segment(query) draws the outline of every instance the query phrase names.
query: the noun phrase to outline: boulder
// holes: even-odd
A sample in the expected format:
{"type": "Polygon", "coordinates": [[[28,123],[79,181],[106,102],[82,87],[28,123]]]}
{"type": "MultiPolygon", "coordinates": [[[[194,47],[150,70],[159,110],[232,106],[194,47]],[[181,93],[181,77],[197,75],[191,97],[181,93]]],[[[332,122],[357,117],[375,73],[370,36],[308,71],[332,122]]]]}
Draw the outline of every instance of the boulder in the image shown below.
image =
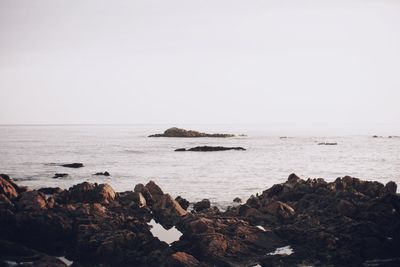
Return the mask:
{"type": "Polygon", "coordinates": [[[167,264],[168,267],[195,267],[200,266],[200,263],[196,258],[189,254],[184,252],[175,252],[175,253],[171,255],[168,259],[167,264]]]}
{"type": "Polygon", "coordinates": [[[176,225],[181,219],[184,216],[188,213],[179,205],[179,203],[168,194],[164,194],[153,204],[152,209],[154,215],[157,222],[161,224],[165,229],[169,229],[176,225]]]}
{"type": "Polygon", "coordinates": [[[83,182],[83,183],[75,185],[68,190],[59,195],[58,199],[63,202],[70,202],[75,203],[79,202],[88,203],[92,203],[96,202],[100,203],[107,204],[111,202],[115,199],[116,194],[111,186],[107,184],[92,184],[87,182],[83,182]]]}
{"type": "Polygon", "coordinates": [[[186,209],[188,208],[190,203],[189,202],[189,201],[180,196],[176,197],[175,199],[180,205],[184,210],[188,210],[186,209]]]}
{"type": "Polygon", "coordinates": [[[265,207],[261,208],[260,210],[267,213],[271,214],[275,216],[278,216],[283,219],[287,219],[292,218],[295,214],[295,210],[289,205],[280,201],[273,201],[266,204],[265,207]]]}
{"type": "Polygon", "coordinates": [[[0,194],[2,194],[6,196],[10,200],[17,197],[18,195],[18,193],[15,187],[8,181],[2,177],[0,177],[0,194]]]}
{"type": "Polygon", "coordinates": [[[44,194],[38,191],[35,190],[22,193],[17,203],[17,208],[20,210],[25,210],[38,211],[43,210],[48,208],[46,198],[44,194]]]}
{"type": "Polygon", "coordinates": [[[63,192],[64,190],[59,187],[44,187],[46,188],[42,188],[38,189],[38,191],[44,194],[49,195],[59,194],[63,192]]]}
{"type": "Polygon", "coordinates": [[[209,209],[211,205],[210,201],[208,199],[204,199],[200,201],[195,203],[193,206],[193,208],[196,212],[200,212],[204,210],[209,209]]]}
{"type": "Polygon", "coordinates": [[[241,198],[237,197],[233,199],[233,202],[237,203],[241,203],[242,202],[241,198]]]}

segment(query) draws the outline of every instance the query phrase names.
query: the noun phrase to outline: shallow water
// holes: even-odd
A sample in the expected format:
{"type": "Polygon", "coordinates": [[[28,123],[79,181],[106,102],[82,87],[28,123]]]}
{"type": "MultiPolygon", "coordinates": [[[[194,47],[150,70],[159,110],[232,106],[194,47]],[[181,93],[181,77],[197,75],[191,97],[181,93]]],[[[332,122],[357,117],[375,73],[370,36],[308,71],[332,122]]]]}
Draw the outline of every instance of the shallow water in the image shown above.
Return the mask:
{"type": "Polygon", "coordinates": [[[163,190],[175,196],[180,195],[192,201],[208,198],[214,203],[222,205],[230,204],[234,197],[246,199],[252,194],[259,193],[274,184],[284,182],[289,174],[293,172],[302,177],[323,177],[330,181],[340,176],[349,175],[370,180],[377,180],[385,183],[392,180],[400,183],[400,138],[373,138],[369,136],[292,136],[282,138],[267,131],[248,129],[244,127],[229,128],[223,127],[190,126],[190,128],[203,131],[242,134],[248,136],[229,138],[149,138],[146,135],[162,132],[170,126],[162,125],[130,125],[126,126],[0,126],[0,173],[6,173],[18,180],[19,184],[27,185],[33,188],[48,186],[68,187],[79,182],[86,181],[111,184],[117,191],[132,190],[137,183],[146,183],[151,179],[161,186],[163,190]],[[247,151],[195,152],[173,152],[177,148],[188,148],[201,145],[242,146],[247,151]],[[59,167],[59,163],[83,162],[85,167],[77,169],[59,167]],[[69,173],[69,177],[53,179],[54,173],[69,173]],[[111,177],[95,176],[91,174],[106,171],[111,173],[111,177]],[[317,145],[321,142],[338,142],[336,146],[317,145]]]}

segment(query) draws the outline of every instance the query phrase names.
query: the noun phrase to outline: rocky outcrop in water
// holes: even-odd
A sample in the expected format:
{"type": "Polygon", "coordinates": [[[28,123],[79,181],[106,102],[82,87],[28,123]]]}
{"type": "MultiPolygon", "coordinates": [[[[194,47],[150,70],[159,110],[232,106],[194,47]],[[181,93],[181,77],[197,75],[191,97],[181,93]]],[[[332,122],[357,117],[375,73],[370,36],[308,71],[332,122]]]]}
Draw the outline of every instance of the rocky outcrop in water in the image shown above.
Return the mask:
{"type": "Polygon", "coordinates": [[[234,137],[234,135],[232,134],[219,134],[221,133],[212,134],[204,133],[196,131],[191,130],[187,130],[175,127],[167,129],[163,134],[155,134],[148,136],[151,137],[185,137],[189,138],[206,137],[224,138],[227,137],[234,137]]]}
{"type": "Polygon", "coordinates": [[[74,168],[80,168],[85,166],[81,163],[71,163],[69,164],[64,164],[60,165],[63,167],[74,168]]]}
{"type": "Polygon", "coordinates": [[[110,173],[106,171],[104,172],[98,172],[93,175],[100,176],[110,176],[110,173]]]}
{"type": "Polygon", "coordinates": [[[237,150],[242,150],[242,151],[247,150],[241,147],[231,147],[213,146],[198,146],[196,147],[188,149],[182,148],[181,148],[174,150],[177,152],[191,151],[198,152],[209,152],[218,151],[237,150]]]}
{"type": "Polygon", "coordinates": [[[329,183],[321,179],[303,180],[292,173],[285,183],[275,185],[256,196],[251,196],[244,204],[235,206],[221,212],[206,199],[194,204],[194,212],[186,211],[189,202],[181,197],[174,199],[153,182],[133,186],[135,191],[116,192],[107,184],[80,183],[66,190],[58,188],[45,188],[38,190],[30,190],[18,186],[8,176],[0,175],[0,265],[6,262],[30,262],[35,266],[67,266],[56,257],[64,256],[78,266],[252,266],[258,264],[262,266],[299,266],[303,265],[324,266],[359,266],[369,260],[384,259],[395,266],[400,262],[391,260],[399,256],[400,238],[400,197],[396,194],[397,186],[393,181],[386,184],[361,180],[346,176],[329,183]],[[170,245],[153,236],[149,222],[153,219],[168,229],[174,226],[184,235],[170,245]],[[288,246],[294,250],[290,255],[279,254],[280,248],[288,246]]]}

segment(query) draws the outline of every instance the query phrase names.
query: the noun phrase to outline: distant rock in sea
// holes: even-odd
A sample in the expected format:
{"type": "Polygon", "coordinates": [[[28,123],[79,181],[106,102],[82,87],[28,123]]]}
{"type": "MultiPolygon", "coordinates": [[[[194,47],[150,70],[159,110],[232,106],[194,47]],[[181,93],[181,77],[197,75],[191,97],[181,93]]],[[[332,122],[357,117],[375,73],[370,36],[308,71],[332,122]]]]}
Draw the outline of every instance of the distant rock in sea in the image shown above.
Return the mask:
{"type": "Polygon", "coordinates": [[[64,164],[60,165],[63,167],[74,168],[80,168],[85,166],[81,163],[72,163],[70,164],[64,164]]]}
{"type": "Polygon", "coordinates": [[[333,142],[320,142],[322,143],[318,143],[318,145],[336,145],[339,143],[333,142]]]}
{"type": "Polygon", "coordinates": [[[242,150],[242,151],[246,150],[245,148],[241,147],[231,147],[213,146],[199,146],[192,148],[188,149],[182,148],[177,149],[174,151],[181,152],[187,151],[202,152],[209,152],[217,151],[236,150],[242,150]]]}
{"type": "Polygon", "coordinates": [[[106,171],[104,172],[98,172],[93,175],[100,176],[110,176],[110,173],[106,171]]]}
{"type": "Polygon", "coordinates": [[[51,178],[61,178],[69,176],[68,175],[68,173],[57,173],[51,178]]]}
{"type": "Polygon", "coordinates": [[[221,133],[212,134],[204,133],[196,131],[191,130],[187,130],[175,127],[167,129],[163,134],[154,134],[147,137],[184,137],[188,138],[209,137],[224,138],[229,137],[233,137],[236,135],[230,134],[219,134],[221,133]]]}

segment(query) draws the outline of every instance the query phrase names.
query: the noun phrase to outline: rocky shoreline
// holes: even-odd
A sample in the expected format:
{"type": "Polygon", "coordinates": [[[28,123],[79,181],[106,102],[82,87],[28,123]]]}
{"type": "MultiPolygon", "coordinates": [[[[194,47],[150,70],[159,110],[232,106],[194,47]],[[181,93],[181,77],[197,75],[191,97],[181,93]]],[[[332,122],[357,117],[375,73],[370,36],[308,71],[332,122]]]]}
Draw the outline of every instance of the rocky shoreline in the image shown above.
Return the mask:
{"type": "Polygon", "coordinates": [[[134,191],[116,192],[107,184],[80,183],[66,190],[58,188],[46,188],[34,190],[19,186],[7,175],[0,176],[0,266],[68,266],[72,260],[72,266],[301,266],[359,266],[378,259],[385,260],[385,266],[398,266],[400,251],[400,197],[396,194],[397,186],[393,181],[384,185],[377,182],[364,181],[346,176],[329,183],[321,179],[301,179],[292,173],[285,183],[275,185],[256,196],[252,196],[244,203],[235,205],[224,211],[212,206],[208,200],[192,203],[180,196],[173,198],[153,182],[133,186],[134,191]],[[182,234],[181,238],[169,245],[153,235],[149,223],[153,219],[166,229],[177,228],[182,234]],[[286,247],[291,253],[282,254],[286,247]]]}

